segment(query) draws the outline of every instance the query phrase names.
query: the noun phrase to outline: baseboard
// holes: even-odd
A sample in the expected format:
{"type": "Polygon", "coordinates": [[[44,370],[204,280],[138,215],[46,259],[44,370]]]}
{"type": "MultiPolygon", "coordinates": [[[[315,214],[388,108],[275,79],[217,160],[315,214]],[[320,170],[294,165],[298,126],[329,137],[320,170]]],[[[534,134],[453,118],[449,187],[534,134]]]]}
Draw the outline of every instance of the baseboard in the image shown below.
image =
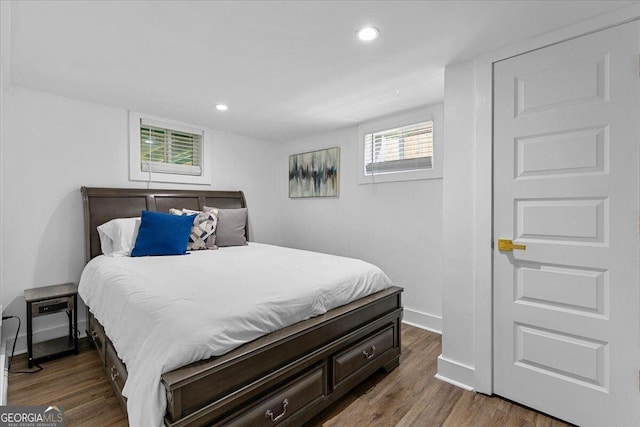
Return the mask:
{"type": "MultiPolygon", "coordinates": [[[[66,324],[52,327],[44,330],[34,331],[33,336],[34,342],[40,342],[67,335],[69,326],[66,324]]],[[[23,322],[17,341],[14,355],[23,354],[27,352],[27,346],[26,327],[23,322]]],[[[15,334],[15,329],[13,333],[9,333],[7,339],[5,340],[7,354],[9,357],[12,350],[15,334]]],[[[80,320],[79,318],[78,323],[79,338],[86,336],[86,319],[80,320]]]]}
{"type": "Polygon", "coordinates": [[[476,389],[470,384],[474,384],[475,372],[475,368],[447,359],[440,354],[437,361],[437,365],[438,371],[435,378],[466,390],[473,391],[476,389]]]}
{"type": "Polygon", "coordinates": [[[435,333],[442,334],[442,317],[429,314],[406,308],[403,309],[403,323],[433,332],[435,333]]]}

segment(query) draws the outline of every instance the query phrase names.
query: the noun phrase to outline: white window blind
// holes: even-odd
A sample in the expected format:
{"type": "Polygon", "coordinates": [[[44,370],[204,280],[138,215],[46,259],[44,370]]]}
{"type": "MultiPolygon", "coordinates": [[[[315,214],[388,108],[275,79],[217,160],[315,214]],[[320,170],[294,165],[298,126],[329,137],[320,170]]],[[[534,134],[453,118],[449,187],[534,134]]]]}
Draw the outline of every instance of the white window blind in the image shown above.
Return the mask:
{"type": "Polygon", "coordinates": [[[433,120],[385,130],[364,134],[364,175],[370,175],[433,169],[433,120]]]}
{"type": "Polygon", "coordinates": [[[140,167],[142,172],[155,172],[172,174],[202,176],[202,134],[193,133],[180,130],[171,129],[150,125],[143,121],[140,125],[140,167]]]}

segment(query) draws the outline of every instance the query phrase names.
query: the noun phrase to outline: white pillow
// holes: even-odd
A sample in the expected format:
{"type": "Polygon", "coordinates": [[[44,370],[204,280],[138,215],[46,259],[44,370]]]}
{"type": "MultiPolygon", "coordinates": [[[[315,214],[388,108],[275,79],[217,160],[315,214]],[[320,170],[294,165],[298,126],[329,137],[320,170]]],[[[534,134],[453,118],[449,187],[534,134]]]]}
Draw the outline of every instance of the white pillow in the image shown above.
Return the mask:
{"type": "Polygon", "coordinates": [[[130,256],[132,250],[136,241],[141,220],[139,216],[132,218],[117,218],[109,221],[97,227],[100,238],[101,245],[101,249],[104,255],[113,257],[120,256],[130,256]]]}

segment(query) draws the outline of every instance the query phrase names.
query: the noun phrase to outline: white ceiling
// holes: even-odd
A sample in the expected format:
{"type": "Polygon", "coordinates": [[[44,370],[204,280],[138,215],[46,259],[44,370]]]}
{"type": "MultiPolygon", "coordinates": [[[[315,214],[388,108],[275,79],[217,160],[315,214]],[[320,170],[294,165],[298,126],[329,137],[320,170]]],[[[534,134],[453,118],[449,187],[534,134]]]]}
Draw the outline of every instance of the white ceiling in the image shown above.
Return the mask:
{"type": "Polygon", "coordinates": [[[11,3],[11,82],[16,85],[278,142],[288,141],[339,128],[380,116],[443,100],[444,66],[635,2],[625,1],[186,1],[43,1],[23,1],[11,3]],[[375,43],[363,44],[355,39],[356,29],[368,23],[380,28],[381,36],[375,43]],[[217,112],[213,106],[220,101],[229,104],[229,112],[217,112]]]}

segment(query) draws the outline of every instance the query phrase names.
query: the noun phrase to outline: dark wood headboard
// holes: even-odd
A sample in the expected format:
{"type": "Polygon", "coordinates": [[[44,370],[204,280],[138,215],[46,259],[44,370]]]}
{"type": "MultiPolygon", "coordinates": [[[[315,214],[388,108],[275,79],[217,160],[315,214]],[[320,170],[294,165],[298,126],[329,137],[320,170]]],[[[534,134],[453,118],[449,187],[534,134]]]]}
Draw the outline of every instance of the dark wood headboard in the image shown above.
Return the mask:
{"type": "MultiPolygon", "coordinates": [[[[208,206],[226,209],[246,207],[246,201],[242,191],[212,191],[112,188],[92,188],[82,186],[81,190],[83,198],[85,246],[85,263],[102,253],[97,227],[113,218],[139,217],[142,210],[167,212],[172,208],[185,208],[195,210],[202,210],[203,206],[208,206]]],[[[244,230],[249,241],[248,227],[248,222],[244,230]]]]}

